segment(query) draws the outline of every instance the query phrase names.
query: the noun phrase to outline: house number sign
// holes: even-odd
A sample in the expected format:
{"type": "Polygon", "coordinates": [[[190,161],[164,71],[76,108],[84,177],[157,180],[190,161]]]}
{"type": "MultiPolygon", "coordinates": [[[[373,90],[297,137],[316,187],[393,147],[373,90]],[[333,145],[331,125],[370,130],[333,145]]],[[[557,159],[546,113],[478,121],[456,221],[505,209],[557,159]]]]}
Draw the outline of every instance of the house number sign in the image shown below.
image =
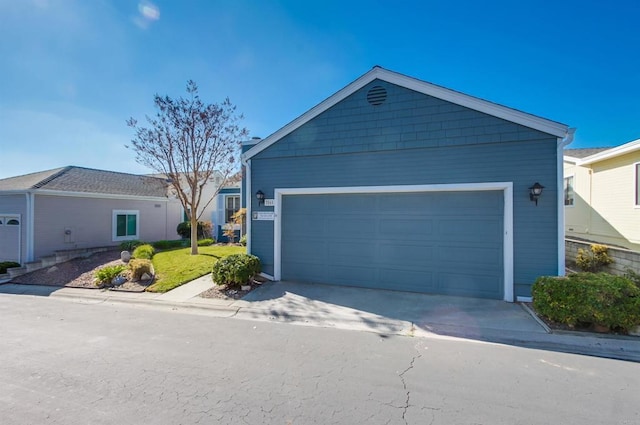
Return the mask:
{"type": "Polygon", "coordinates": [[[259,211],[257,212],[253,212],[253,220],[269,221],[273,221],[275,217],[275,213],[273,212],[263,211],[259,211]]]}

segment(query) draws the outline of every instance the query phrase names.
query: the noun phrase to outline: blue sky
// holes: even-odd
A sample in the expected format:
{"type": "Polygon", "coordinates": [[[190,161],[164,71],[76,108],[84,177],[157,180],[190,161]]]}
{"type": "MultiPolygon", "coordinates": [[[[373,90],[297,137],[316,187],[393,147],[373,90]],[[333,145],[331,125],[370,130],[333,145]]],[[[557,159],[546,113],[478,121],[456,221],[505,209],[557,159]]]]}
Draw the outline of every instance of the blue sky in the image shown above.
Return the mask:
{"type": "Polygon", "coordinates": [[[150,172],[134,161],[132,152],[125,148],[133,134],[124,122],[130,117],[140,118],[153,113],[153,94],[182,96],[188,78],[197,81],[203,100],[217,103],[228,96],[245,116],[244,123],[252,136],[266,137],[377,65],[578,128],[572,147],[620,145],[640,137],[640,1],[628,1],[375,1],[159,0],[0,0],[0,178],[68,165],[73,165],[135,173],[150,172]]]}

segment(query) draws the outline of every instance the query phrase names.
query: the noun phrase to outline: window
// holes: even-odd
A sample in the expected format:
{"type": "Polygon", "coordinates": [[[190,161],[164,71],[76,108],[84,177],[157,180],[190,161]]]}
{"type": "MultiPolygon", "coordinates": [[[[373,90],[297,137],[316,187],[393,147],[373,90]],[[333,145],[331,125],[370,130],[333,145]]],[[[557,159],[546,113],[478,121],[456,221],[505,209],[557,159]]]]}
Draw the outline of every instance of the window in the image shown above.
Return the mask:
{"type": "Polygon", "coordinates": [[[640,163],[636,164],[635,165],[635,205],[636,205],[640,206],[640,163]]]}
{"type": "Polygon", "coordinates": [[[232,216],[240,209],[240,195],[235,195],[233,196],[225,196],[225,223],[233,222],[232,216]]]}
{"type": "Polygon", "coordinates": [[[8,225],[19,225],[19,221],[16,219],[10,219],[5,223],[8,225]]]}
{"type": "Polygon", "coordinates": [[[570,206],[574,205],[574,176],[564,177],[564,205],[566,206],[570,206]]]}
{"type": "Polygon", "coordinates": [[[139,239],[139,211],[129,210],[113,210],[113,241],[139,239]]]}

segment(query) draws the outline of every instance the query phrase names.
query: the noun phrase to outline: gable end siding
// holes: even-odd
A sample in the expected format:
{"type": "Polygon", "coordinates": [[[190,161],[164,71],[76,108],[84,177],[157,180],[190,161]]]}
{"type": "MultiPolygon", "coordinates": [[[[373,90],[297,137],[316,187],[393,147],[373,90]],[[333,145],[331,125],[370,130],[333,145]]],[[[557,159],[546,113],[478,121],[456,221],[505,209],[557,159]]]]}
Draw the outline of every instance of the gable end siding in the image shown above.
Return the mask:
{"type": "Polygon", "coordinates": [[[257,155],[252,159],[334,154],[464,145],[532,140],[550,137],[547,134],[495,117],[379,80],[371,83],[284,137],[257,155]],[[374,86],[383,86],[388,92],[387,100],[379,106],[369,105],[366,93],[374,86]]]}

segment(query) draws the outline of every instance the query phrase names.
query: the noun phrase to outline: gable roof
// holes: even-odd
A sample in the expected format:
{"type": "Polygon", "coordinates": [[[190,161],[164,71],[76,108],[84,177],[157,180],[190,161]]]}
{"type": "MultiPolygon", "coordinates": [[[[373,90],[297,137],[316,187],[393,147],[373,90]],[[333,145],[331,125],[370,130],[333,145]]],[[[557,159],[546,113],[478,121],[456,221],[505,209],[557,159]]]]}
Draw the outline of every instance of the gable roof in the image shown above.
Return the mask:
{"type": "Polygon", "coordinates": [[[147,197],[167,197],[167,184],[165,180],[160,178],[72,166],[53,169],[4,179],[0,179],[0,191],[7,191],[16,192],[32,190],[42,192],[64,192],[147,197]]]}
{"type": "Polygon", "coordinates": [[[564,150],[565,161],[574,162],[578,165],[585,165],[590,164],[637,151],[640,151],[640,139],[638,139],[618,146],[603,148],[570,149],[564,150]]]}
{"type": "Polygon", "coordinates": [[[564,138],[572,134],[573,129],[569,129],[567,125],[546,119],[459,92],[376,66],[369,71],[345,87],[271,135],[262,140],[243,154],[243,160],[249,159],[270,146],[280,139],[303,125],[370,83],[375,80],[380,80],[431,96],[528,127],[557,137],[564,138]]]}

